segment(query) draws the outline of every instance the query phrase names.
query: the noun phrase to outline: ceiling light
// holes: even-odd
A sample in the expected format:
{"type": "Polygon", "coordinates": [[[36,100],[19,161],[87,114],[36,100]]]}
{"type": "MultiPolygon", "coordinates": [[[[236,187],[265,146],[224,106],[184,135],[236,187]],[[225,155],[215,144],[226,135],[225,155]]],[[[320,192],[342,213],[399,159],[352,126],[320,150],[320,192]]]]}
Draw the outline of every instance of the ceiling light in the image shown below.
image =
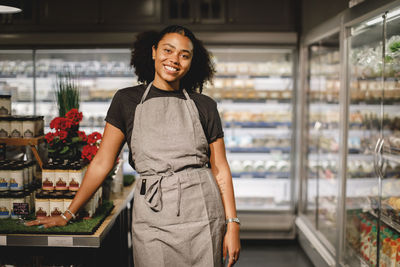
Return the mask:
{"type": "Polygon", "coordinates": [[[10,6],[2,5],[0,5],[0,14],[9,14],[21,12],[22,10],[18,8],[10,6]]]}

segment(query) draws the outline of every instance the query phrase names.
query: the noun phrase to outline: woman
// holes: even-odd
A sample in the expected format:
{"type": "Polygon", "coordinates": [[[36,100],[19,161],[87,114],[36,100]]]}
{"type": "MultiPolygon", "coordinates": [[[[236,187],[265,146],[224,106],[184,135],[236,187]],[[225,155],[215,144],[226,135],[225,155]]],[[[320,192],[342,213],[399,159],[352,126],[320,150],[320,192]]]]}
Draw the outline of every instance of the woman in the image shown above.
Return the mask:
{"type": "Polygon", "coordinates": [[[226,159],[222,128],[215,102],[208,97],[201,94],[204,82],[211,80],[214,70],[209,54],[200,41],[196,39],[191,31],[181,26],[171,25],[159,33],[149,32],[139,35],[134,45],[131,62],[140,81],[145,84],[119,90],[114,97],[107,114],[103,138],[98,152],[89,167],[79,191],[66,212],[61,216],[32,221],[28,225],[37,225],[42,224],[46,227],[66,224],[101,184],[112,167],[116,157],[125,141],[129,144],[130,152],[130,163],[140,175],[135,187],[133,215],[134,266],[223,266],[223,259],[229,254],[229,266],[233,266],[238,259],[240,251],[239,230],[239,223],[236,212],[231,173],[226,159]]]}

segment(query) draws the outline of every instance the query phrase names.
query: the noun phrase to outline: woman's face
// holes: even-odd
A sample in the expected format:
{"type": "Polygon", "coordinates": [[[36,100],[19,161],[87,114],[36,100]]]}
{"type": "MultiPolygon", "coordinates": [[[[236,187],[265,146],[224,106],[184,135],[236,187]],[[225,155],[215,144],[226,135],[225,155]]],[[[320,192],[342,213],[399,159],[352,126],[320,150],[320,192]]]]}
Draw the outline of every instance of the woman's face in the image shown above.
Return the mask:
{"type": "Polygon", "coordinates": [[[168,33],[159,41],[157,49],[153,45],[152,53],[155,64],[155,77],[154,81],[155,85],[159,85],[167,83],[175,90],[179,88],[179,80],[189,71],[193,55],[193,45],[189,38],[179,33],[168,33]]]}

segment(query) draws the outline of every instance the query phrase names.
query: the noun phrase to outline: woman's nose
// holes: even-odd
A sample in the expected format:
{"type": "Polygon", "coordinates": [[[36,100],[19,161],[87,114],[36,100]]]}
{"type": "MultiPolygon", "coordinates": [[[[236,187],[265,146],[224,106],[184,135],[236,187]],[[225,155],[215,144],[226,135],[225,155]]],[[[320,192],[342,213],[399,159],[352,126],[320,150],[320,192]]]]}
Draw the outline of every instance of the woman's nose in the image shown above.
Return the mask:
{"type": "Polygon", "coordinates": [[[171,63],[178,65],[179,63],[179,55],[177,53],[173,53],[172,55],[171,53],[170,59],[169,57],[171,63]]]}

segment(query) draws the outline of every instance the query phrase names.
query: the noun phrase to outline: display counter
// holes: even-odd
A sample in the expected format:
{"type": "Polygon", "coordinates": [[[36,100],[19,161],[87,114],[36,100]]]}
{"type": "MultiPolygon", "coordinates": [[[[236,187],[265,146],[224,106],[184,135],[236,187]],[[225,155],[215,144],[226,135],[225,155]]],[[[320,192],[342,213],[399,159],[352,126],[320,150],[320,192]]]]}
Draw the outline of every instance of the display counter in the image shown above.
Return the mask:
{"type": "MultiPolygon", "coordinates": [[[[118,257],[117,261],[121,261],[126,265],[130,265],[132,261],[131,246],[131,208],[133,204],[133,195],[135,183],[125,187],[121,193],[112,194],[110,198],[114,203],[114,207],[110,213],[101,224],[94,234],[90,235],[61,235],[39,234],[14,234],[0,235],[0,254],[8,256],[0,259],[0,265],[4,263],[9,264],[24,263],[41,260],[47,261],[49,265],[58,263],[65,264],[76,265],[106,266],[110,260],[103,260],[108,256],[118,257]],[[25,254],[28,257],[20,257],[25,254]]],[[[43,266],[47,266],[44,261],[43,266]]]]}

